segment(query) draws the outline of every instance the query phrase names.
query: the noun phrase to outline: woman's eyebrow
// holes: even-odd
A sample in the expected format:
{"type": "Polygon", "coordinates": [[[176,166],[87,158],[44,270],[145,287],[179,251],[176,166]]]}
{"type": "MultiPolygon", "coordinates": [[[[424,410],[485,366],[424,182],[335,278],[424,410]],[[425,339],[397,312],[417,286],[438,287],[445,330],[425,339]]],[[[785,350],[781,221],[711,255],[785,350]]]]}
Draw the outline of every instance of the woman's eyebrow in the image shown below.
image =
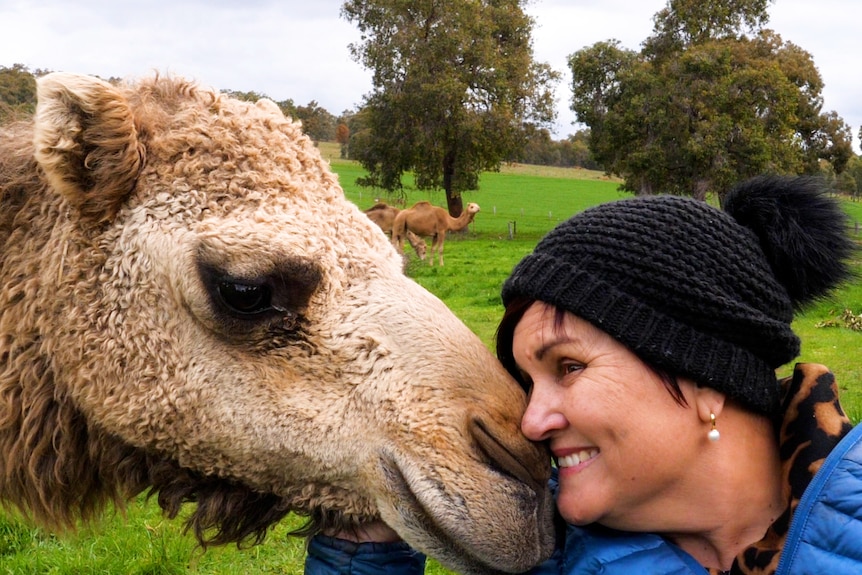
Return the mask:
{"type": "Polygon", "coordinates": [[[554,348],[560,345],[572,343],[578,341],[579,338],[570,335],[566,333],[555,333],[550,339],[544,340],[542,344],[535,352],[536,358],[541,361],[548,352],[554,348]]]}

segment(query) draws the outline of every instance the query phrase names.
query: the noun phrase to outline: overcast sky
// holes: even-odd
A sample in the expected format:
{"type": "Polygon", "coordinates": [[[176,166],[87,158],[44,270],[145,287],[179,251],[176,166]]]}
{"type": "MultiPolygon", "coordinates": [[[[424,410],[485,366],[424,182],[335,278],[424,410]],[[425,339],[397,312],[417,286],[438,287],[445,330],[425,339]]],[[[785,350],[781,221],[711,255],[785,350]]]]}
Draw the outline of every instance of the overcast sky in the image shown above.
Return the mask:
{"type": "MultiPolygon", "coordinates": [[[[370,73],[350,58],[347,45],[359,38],[355,27],[340,17],[341,0],[60,0],[0,0],[0,65],[24,64],[30,68],[94,74],[103,77],[136,77],[155,70],[185,76],[215,88],[261,92],[276,100],[291,99],[300,106],[314,100],[334,115],[356,107],[370,88],[370,73]]],[[[566,66],[567,55],[598,41],[615,38],[634,51],[652,31],[652,16],[666,5],[666,0],[531,0],[526,11],[535,18],[534,51],[536,59],[550,64],[563,75],[557,88],[558,120],[554,136],[561,138],[575,131],[573,114],[569,109],[571,76],[566,66]]],[[[834,110],[851,126],[859,152],[857,135],[862,121],[862,75],[859,71],[861,4],[860,0],[778,0],[769,6],[769,28],[811,53],[824,81],[824,111],[834,110]]]]}

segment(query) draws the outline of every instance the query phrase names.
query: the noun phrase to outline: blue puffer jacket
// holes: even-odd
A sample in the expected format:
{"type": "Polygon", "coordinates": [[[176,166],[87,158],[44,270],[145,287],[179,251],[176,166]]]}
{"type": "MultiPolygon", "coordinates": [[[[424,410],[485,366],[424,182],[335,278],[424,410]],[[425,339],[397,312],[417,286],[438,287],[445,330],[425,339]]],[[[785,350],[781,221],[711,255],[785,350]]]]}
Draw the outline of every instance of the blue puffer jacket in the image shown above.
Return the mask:
{"type": "Polygon", "coordinates": [[[862,425],[857,425],[830,454],[806,490],[794,514],[787,540],[784,546],[776,575],[827,574],[831,575],[862,574],[862,425]]]}
{"type": "Polygon", "coordinates": [[[551,559],[531,570],[528,575],[625,575],[657,573],[664,575],[708,575],[707,571],[686,552],[657,535],[646,533],[627,533],[605,529],[568,526],[564,547],[557,550],[551,559]]]}

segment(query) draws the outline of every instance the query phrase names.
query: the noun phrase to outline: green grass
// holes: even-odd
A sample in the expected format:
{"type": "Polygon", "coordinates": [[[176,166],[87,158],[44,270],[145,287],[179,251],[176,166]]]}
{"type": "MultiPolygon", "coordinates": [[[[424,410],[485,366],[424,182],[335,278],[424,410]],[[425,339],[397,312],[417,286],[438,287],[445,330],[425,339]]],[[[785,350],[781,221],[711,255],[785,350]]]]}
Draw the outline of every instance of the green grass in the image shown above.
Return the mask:
{"type": "Polygon", "coordinates": [[[163,518],[157,504],[142,497],[130,502],[124,517],[120,514],[110,515],[96,525],[82,528],[74,533],[56,536],[29,526],[11,513],[0,514],[0,574],[103,575],[177,575],[186,573],[240,575],[251,573],[275,574],[300,573],[304,558],[304,542],[287,536],[287,532],[301,524],[301,520],[293,517],[274,528],[265,544],[243,550],[232,547],[218,547],[202,552],[192,537],[182,534],[181,521],[169,521],[163,518]]]}
{"type": "MultiPolygon", "coordinates": [[[[540,237],[560,221],[590,205],[624,197],[617,189],[617,183],[596,172],[506,165],[500,173],[483,174],[478,191],[465,194],[464,202],[477,201],[482,209],[466,234],[450,234],[445,245],[445,267],[430,267],[412,256],[405,272],[447,304],[490,348],[502,307],[498,296],[501,284],[517,261],[531,250],[540,237]],[[510,228],[515,236],[509,240],[510,228]]],[[[302,521],[291,517],[274,529],[263,545],[241,550],[231,546],[200,551],[191,537],[182,533],[182,522],[164,520],[155,502],[139,498],[131,502],[125,515],[109,516],[99,524],[70,535],[56,536],[29,526],[14,514],[0,512],[0,575],[112,575],[237,574],[257,573],[302,574],[304,552],[303,541],[286,535],[302,521]]],[[[845,307],[857,314],[862,313],[862,282],[857,282],[839,291],[833,299],[818,304],[796,319],[794,327],[803,339],[802,360],[824,363],[834,370],[841,388],[843,404],[855,422],[862,419],[862,369],[858,362],[862,333],[843,327],[817,327],[824,322],[836,323],[845,307]]],[[[364,172],[356,164],[338,159],[338,148],[324,143],[320,148],[338,174],[348,197],[364,210],[379,196],[357,187],[354,180],[364,172]]],[[[407,191],[407,206],[421,199],[445,206],[444,194],[407,191]]],[[[862,204],[846,202],[847,211],[855,221],[862,221],[862,204]]],[[[449,573],[431,560],[427,573],[434,575],[449,573]]],[[[853,266],[862,275],[862,261],[853,266]]]]}

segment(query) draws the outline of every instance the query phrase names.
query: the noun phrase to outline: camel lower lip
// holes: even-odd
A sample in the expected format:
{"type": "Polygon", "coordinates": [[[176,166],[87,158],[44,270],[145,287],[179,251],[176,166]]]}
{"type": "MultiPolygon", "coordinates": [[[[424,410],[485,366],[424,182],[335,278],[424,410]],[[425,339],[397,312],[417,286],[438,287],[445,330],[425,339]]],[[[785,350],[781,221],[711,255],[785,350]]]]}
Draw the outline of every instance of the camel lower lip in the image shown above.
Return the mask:
{"type": "MultiPolygon", "coordinates": [[[[406,523],[420,529],[436,541],[436,544],[452,550],[462,563],[456,567],[458,571],[465,574],[502,575],[506,572],[491,567],[472,553],[469,548],[464,545],[461,538],[450,535],[444,525],[440,525],[412,489],[410,483],[402,472],[400,466],[392,458],[386,457],[382,461],[382,465],[388,490],[397,495],[398,503],[398,514],[404,519],[406,523]]],[[[408,535],[400,533],[408,543],[412,543],[408,535]]]]}

